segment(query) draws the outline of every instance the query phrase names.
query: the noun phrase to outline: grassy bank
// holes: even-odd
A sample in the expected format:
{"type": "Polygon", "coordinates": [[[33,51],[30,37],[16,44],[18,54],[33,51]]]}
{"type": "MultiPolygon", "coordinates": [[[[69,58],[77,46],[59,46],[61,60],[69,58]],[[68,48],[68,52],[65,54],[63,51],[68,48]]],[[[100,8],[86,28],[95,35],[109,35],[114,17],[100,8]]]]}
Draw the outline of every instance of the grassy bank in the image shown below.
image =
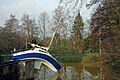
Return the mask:
{"type": "Polygon", "coordinates": [[[56,58],[59,62],[82,62],[80,61],[84,58],[82,57],[85,56],[85,53],[80,53],[82,54],[52,54],[52,56],[56,58]]]}

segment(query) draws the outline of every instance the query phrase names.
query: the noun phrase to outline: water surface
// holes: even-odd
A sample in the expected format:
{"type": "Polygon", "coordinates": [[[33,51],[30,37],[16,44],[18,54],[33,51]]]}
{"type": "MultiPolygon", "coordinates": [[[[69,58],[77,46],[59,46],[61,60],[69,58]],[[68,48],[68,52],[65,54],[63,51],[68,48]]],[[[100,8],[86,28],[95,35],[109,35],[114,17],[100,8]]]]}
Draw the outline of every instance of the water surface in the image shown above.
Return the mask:
{"type": "Polygon", "coordinates": [[[42,66],[40,70],[35,70],[35,80],[99,80],[99,67],[95,65],[93,66],[84,66],[83,64],[79,63],[61,63],[62,67],[62,69],[58,72],[54,72],[45,66],[42,66]]]}

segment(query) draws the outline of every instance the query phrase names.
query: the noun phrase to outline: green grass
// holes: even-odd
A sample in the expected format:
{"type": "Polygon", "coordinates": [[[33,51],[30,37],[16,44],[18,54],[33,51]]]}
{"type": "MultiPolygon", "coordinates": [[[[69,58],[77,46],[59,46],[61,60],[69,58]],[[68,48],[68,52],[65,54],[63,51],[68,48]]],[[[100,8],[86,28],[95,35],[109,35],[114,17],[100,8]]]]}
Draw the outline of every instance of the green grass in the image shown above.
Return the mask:
{"type": "Polygon", "coordinates": [[[80,61],[84,58],[82,57],[86,55],[83,53],[79,54],[53,54],[51,55],[55,58],[60,62],[82,62],[80,61]]]}

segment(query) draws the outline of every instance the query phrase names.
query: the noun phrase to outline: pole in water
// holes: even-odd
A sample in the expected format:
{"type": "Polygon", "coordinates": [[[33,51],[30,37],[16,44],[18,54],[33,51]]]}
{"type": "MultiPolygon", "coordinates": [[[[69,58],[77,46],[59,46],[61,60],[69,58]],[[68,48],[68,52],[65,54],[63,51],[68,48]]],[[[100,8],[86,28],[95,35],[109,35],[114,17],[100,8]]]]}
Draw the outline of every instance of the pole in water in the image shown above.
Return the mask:
{"type": "Polygon", "coordinates": [[[43,80],[45,80],[45,65],[43,65],[43,66],[44,78],[43,80]]]}

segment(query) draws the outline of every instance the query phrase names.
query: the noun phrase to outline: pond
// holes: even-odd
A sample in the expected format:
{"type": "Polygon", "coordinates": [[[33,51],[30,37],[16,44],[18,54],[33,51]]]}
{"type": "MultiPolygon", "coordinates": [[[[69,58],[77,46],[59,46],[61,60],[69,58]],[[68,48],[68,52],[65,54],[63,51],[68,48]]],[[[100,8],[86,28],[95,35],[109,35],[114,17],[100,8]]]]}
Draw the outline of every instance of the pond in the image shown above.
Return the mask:
{"type": "Polygon", "coordinates": [[[61,63],[62,67],[62,69],[58,72],[54,72],[45,66],[42,66],[40,70],[35,70],[35,80],[99,80],[99,67],[94,65],[95,66],[84,66],[83,64],[79,63],[61,63]]]}

